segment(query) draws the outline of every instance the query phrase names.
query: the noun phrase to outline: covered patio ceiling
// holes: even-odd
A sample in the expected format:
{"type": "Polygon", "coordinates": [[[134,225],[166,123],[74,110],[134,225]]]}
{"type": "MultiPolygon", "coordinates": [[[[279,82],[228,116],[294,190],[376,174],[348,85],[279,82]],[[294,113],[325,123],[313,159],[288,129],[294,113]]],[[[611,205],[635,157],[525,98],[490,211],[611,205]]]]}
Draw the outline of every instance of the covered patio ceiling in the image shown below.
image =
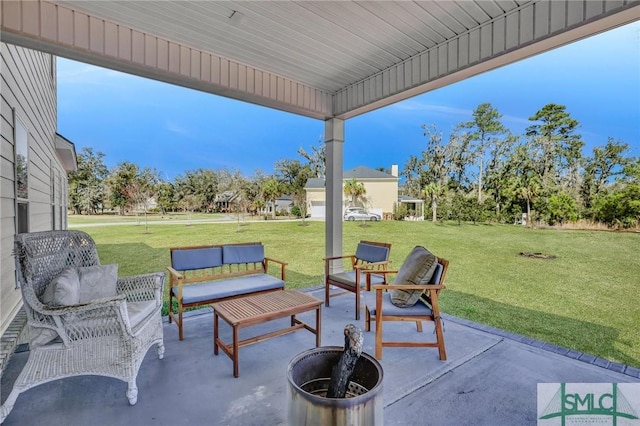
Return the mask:
{"type": "Polygon", "coordinates": [[[629,0],[576,0],[350,1],[167,1],[2,1],[2,41],[52,53],[64,57],[323,120],[334,118],[346,119],[609,29],[640,19],[640,2],[629,0]]]}
{"type": "Polygon", "coordinates": [[[326,166],[326,253],[328,258],[342,253],[342,196],[344,120],[563,45],[640,19],[640,0],[552,0],[368,1],[67,1],[25,1],[3,0],[0,4],[2,41],[72,59],[325,121],[326,166]]]}

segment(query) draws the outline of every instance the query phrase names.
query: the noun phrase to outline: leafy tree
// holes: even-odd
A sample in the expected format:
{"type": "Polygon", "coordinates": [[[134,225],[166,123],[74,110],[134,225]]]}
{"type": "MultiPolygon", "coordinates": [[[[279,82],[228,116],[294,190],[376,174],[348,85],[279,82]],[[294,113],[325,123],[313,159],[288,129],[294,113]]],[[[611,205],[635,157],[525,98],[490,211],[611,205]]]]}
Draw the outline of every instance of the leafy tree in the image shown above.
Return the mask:
{"type": "Polygon", "coordinates": [[[422,196],[424,187],[432,182],[436,182],[442,187],[447,187],[451,170],[451,147],[444,143],[442,139],[442,133],[437,131],[435,125],[428,126],[422,124],[423,133],[427,138],[427,144],[426,149],[422,152],[420,157],[411,156],[406,164],[402,174],[405,176],[405,187],[409,195],[416,197],[422,196]]]}
{"type": "Polygon", "coordinates": [[[163,215],[170,211],[174,211],[177,205],[175,198],[175,190],[174,185],[170,182],[162,182],[158,185],[157,194],[157,203],[159,208],[163,215]]]}
{"type": "Polygon", "coordinates": [[[451,181],[450,186],[457,190],[467,190],[471,185],[471,179],[472,175],[469,170],[474,162],[474,153],[472,149],[472,140],[468,132],[460,132],[461,128],[456,128],[450,137],[447,149],[449,153],[449,174],[451,181]]]}
{"type": "Polygon", "coordinates": [[[131,205],[129,196],[127,192],[128,188],[132,185],[139,172],[139,168],[136,164],[126,161],[121,163],[111,171],[107,180],[109,197],[108,197],[111,207],[117,209],[120,215],[124,214],[127,207],[131,205]]]}
{"type": "Polygon", "coordinates": [[[640,184],[630,184],[621,189],[600,197],[595,200],[594,211],[596,219],[612,227],[626,228],[637,227],[640,225],[640,184]]]}
{"type": "Polygon", "coordinates": [[[107,168],[103,160],[105,154],[101,152],[97,152],[89,147],[83,147],[81,151],[77,156],[77,171],[69,173],[68,179],[69,187],[69,205],[73,209],[75,214],[81,214],[83,210],[89,214],[94,213],[103,206],[105,200],[104,185],[104,181],[108,174],[107,168]]]}
{"type": "Polygon", "coordinates": [[[231,211],[235,214],[238,226],[237,232],[240,232],[240,225],[244,220],[245,216],[249,209],[252,201],[247,197],[247,193],[253,189],[252,185],[250,185],[250,180],[246,178],[238,171],[234,171],[230,176],[230,181],[227,188],[236,196],[232,200],[230,205],[231,211]]]}
{"type": "Polygon", "coordinates": [[[314,177],[314,171],[310,164],[303,164],[297,160],[290,160],[284,159],[276,162],[275,168],[278,178],[282,183],[284,192],[289,194],[293,197],[294,205],[297,206],[304,223],[307,211],[306,194],[305,186],[309,178],[314,177]]]}
{"type": "Polygon", "coordinates": [[[473,156],[478,160],[478,181],[477,185],[478,195],[478,202],[482,202],[483,179],[485,172],[485,158],[487,150],[491,149],[493,144],[496,144],[493,140],[495,136],[508,132],[499,119],[503,116],[489,103],[481,103],[473,112],[473,120],[462,124],[461,128],[470,130],[469,140],[477,142],[473,148],[473,156]]]}
{"type": "Polygon", "coordinates": [[[542,184],[540,176],[537,172],[534,161],[531,154],[532,144],[528,144],[520,145],[515,148],[508,160],[508,166],[510,171],[507,178],[505,193],[512,197],[523,201],[526,205],[527,219],[527,224],[531,226],[531,207],[533,202],[542,191],[542,184]]]}
{"type": "Polygon", "coordinates": [[[585,163],[582,187],[582,197],[585,208],[589,209],[592,205],[592,201],[602,193],[612,178],[623,175],[625,167],[631,160],[623,155],[629,148],[628,144],[610,138],[604,147],[597,147],[593,149],[593,155],[587,158],[585,163]]]}
{"type": "Polygon", "coordinates": [[[187,194],[182,197],[179,202],[180,207],[184,209],[185,212],[187,212],[189,223],[190,226],[191,222],[192,213],[202,205],[202,201],[197,195],[193,194],[187,194]]]}
{"type": "Polygon", "coordinates": [[[509,166],[508,160],[518,142],[518,137],[510,134],[503,138],[495,138],[489,149],[489,152],[485,182],[486,186],[493,197],[493,202],[492,204],[495,208],[495,214],[497,218],[501,217],[502,206],[509,203],[506,192],[508,184],[508,177],[511,172],[509,166]]]}
{"type": "Polygon", "coordinates": [[[244,179],[241,186],[240,190],[243,196],[246,201],[247,208],[253,215],[265,207],[264,200],[261,199],[262,193],[262,185],[269,177],[265,175],[261,170],[257,170],[254,177],[251,179],[244,179]]]}
{"type": "Polygon", "coordinates": [[[313,146],[312,145],[310,154],[301,147],[298,150],[298,154],[307,160],[309,166],[314,176],[318,178],[324,178],[326,173],[326,146],[321,139],[318,141],[319,147],[313,146]]]}
{"type": "Polygon", "coordinates": [[[184,176],[180,175],[175,178],[175,191],[178,201],[187,195],[197,195],[197,199],[201,202],[200,206],[195,207],[196,210],[203,209],[207,211],[213,211],[216,195],[223,191],[221,182],[226,171],[215,172],[209,169],[200,168],[192,171],[186,171],[184,176]]]}
{"type": "Polygon", "coordinates": [[[552,225],[558,223],[562,224],[571,221],[576,221],[578,218],[577,204],[574,198],[573,198],[567,194],[561,192],[551,196],[548,203],[549,223],[552,225]]]}
{"type": "Polygon", "coordinates": [[[126,187],[125,190],[128,205],[135,211],[142,209],[144,214],[145,222],[145,233],[148,233],[148,221],[147,214],[152,202],[156,199],[160,182],[159,175],[157,171],[149,168],[145,168],[136,174],[126,187]]]}
{"type": "Polygon", "coordinates": [[[542,184],[546,190],[554,186],[560,186],[562,177],[570,190],[577,190],[577,178],[581,157],[581,151],[584,144],[579,135],[575,132],[580,123],[571,117],[564,105],[548,104],[528,119],[537,123],[526,128],[526,134],[535,145],[539,153],[537,157],[539,164],[539,172],[542,184]]]}

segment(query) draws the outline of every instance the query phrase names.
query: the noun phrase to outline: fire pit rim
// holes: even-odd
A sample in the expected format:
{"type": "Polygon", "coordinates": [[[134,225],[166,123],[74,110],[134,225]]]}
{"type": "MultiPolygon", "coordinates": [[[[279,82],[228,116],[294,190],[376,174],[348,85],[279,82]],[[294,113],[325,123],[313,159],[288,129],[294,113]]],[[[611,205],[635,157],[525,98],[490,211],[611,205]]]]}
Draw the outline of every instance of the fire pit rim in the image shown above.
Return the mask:
{"type": "Polygon", "coordinates": [[[341,354],[343,351],[343,347],[337,346],[321,346],[304,351],[298,354],[291,359],[288,365],[287,372],[287,379],[290,384],[295,387],[299,395],[311,402],[320,405],[345,408],[351,407],[368,401],[375,397],[382,390],[383,376],[383,369],[379,362],[373,357],[364,351],[360,356],[375,367],[378,373],[378,379],[376,384],[364,394],[348,398],[329,398],[316,395],[310,393],[305,390],[293,380],[292,375],[293,367],[302,359],[309,356],[322,353],[336,353],[341,354]]]}

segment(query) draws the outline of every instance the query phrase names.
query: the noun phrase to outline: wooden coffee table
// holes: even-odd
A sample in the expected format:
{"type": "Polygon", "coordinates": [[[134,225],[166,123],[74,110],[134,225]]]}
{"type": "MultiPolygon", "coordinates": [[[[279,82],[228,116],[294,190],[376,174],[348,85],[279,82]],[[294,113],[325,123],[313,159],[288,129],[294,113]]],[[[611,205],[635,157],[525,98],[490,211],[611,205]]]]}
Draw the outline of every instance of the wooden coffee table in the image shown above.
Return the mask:
{"type": "Polygon", "coordinates": [[[218,356],[218,348],[222,349],[233,361],[233,374],[236,379],[239,375],[239,364],[238,351],[240,347],[256,343],[278,336],[299,330],[306,329],[316,335],[316,347],[321,346],[321,307],[322,301],[316,298],[295,290],[284,290],[258,294],[214,303],[210,306],[214,309],[214,354],[218,356]],[[287,317],[291,316],[291,323],[289,327],[240,341],[239,336],[239,329],[247,326],[259,324],[276,319],[287,317]],[[231,326],[233,330],[233,342],[226,345],[219,337],[219,317],[231,326]],[[316,327],[314,328],[298,319],[295,315],[316,309],[316,327]]]}

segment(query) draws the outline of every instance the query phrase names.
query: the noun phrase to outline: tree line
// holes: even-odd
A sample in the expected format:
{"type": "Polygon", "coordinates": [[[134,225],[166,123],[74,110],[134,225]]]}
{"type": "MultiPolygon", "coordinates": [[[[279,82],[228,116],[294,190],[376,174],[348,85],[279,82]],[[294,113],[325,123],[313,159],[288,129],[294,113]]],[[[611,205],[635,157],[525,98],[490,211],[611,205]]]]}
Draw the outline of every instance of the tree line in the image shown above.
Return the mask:
{"type": "MultiPolygon", "coordinates": [[[[520,220],[524,212],[527,224],[542,223],[554,225],[583,219],[620,228],[638,227],[640,220],[640,159],[628,156],[629,144],[612,138],[585,155],[583,139],[578,132],[579,122],[571,117],[563,105],[547,104],[528,119],[532,122],[522,135],[514,135],[502,122],[502,115],[490,103],[482,103],[474,110],[470,121],[459,123],[447,137],[433,124],[421,126],[426,142],[424,151],[409,157],[402,170],[401,194],[424,199],[429,205],[432,220],[512,222],[520,220]]],[[[149,211],[152,207],[162,213],[177,211],[261,213],[284,193],[293,197],[293,213],[304,218],[307,211],[305,186],[309,177],[325,177],[325,151],[322,141],[309,152],[298,148],[299,158],[278,160],[271,175],[259,170],[251,177],[244,176],[238,171],[205,169],[188,170],[171,181],[163,178],[157,170],[124,161],[110,170],[105,166],[103,153],[84,147],[78,155],[78,171],[69,175],[69,204],[75,213],[95,214],[108,208],[122,214],[132,210],[149,211]]],[[[357,196],[358,182],[348,182],[344,192],[349,196],[357,196]]],[[[400,202],[393,213],[399,219],[410,213],[400,202]]]]}
{"type": "Polygon", "coordinates": [[[422,125],[427,146],[420,155],[410,157],[401,173],[405,178],[404,189],[409,196],[422,197],[430,203],[433,220],[484,221],[508,222],[520,218],[523,212],[528,223],[560,224],[583,219],[622,228],[637,227],[640,222],[640,159],[628,156],[629,144],[610,138],[601,146],[596,146],[588,156],[583,154],[585,143],[578,132],[579,122],[571,116],[563,105],[547,104],[528,119],[532,122],[523,135],[513,135],[501,122],[502,115],[490,103],[482,103],[473,111],[472,120],[458,124],[447,138],[433,125],[422,125]]]}
{"type": "MultiPolygon", "coordinates": [[[[253,178],[244,176],[238,171],[225,169],[215,170],[204,168],[187,171],[173,180],[165,179],[157,169],[147,167],[141,168],[132,162],[126,161],[109,170],[104,161],[105,154],[85,146],[77,156],[78,170],[69,174],[69,205],[75,214],[97,214],[108,210],[123,215],[127,213],[157,211],[163,214],[176,211],[195,212],[258,213],[264,211],[268,205],[274,206],[277,198],[284,194],[293,196],[293,212],[302,217],[306,216],[306,194],[304,187],[309,177],[324,176],[324,147],[312,147],[311,154],[301,148],[297,151],[304,161],[296,159],[284,159],[277,161],[271,175],[258,170],[253,178]]],[[[270,213],[275,216],[275,208],[269,208],[270,213]]]]}

